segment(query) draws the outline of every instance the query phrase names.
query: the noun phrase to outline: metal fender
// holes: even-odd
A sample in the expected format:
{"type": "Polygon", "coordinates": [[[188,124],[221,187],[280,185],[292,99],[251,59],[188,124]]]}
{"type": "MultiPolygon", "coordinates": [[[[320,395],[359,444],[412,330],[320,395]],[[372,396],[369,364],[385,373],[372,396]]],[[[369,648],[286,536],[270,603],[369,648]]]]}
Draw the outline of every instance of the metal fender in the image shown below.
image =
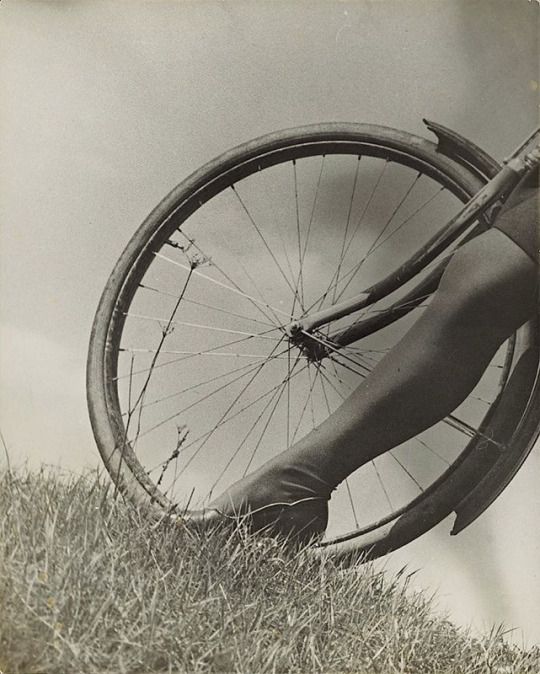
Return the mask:
{"type": "Polygon", "coordinates": [[[468,169],[485,182],[496,174],[501,169],[501,165],[491,156],[475,144],[463,136],[452,130],[444,126],[423,118],[424,125],[437,137],[438,143],[437,150],[441,153],[455,161],[468,169]]]}
{"type": "Polygon", "coordinates": [[[497,437],[503,440],[504,448],[498,455],[493,465],[488,467],[486,474],[458,505],[454,510],[456,515],[451,535],[459,534],[486,510],[509,484],[529,454],[540,434],[540,374],[537,369],[538,355],[538,343],[524,353],[511,376],[507,389],[505,399],[501,401],[502,420],[494,430],[497,437]],[[516,408],[522,408],[521,421],[510,436],[505,428],[505,420],[513,417],[516,408]],[[514,394],[515,385],[519,379],[532,387],[527,400],[519,400],[520,396],[514,394]]]}

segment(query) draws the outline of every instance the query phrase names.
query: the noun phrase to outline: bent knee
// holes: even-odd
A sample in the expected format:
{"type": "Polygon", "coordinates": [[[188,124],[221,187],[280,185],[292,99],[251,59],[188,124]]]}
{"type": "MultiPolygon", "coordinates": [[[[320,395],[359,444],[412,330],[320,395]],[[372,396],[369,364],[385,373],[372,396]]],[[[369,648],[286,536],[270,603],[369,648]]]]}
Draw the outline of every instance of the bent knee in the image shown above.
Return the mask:
{"type": "Polygon", "coordinates": [[[531,316],[536,306],[538,289],[536,264],[514,241],[498,230],[490,230],[466,244],[455,253],[445,270],[433,303],[446,314],[453,327],[462,326],[489,332],[498,338],[506,338],[531,316]]]}

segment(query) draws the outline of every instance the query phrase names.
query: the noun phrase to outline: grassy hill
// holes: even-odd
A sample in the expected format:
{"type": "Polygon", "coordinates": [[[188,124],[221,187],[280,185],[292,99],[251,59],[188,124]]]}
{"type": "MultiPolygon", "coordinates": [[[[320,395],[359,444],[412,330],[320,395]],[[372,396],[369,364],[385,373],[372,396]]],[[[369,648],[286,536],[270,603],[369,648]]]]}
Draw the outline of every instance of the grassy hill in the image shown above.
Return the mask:
{"type": "Polygon", "coordinates": [[[304,553],[287,551],[275,541],[247,536],[240,531],[232,534],[217,533],[202,540],[174,525],[156,525],[112,496],[106,482],[95,475],[69,479],[47,471],[36,473],[7,471],[0,475],[0,666],[1,674],[46,674],[170,672],[241,672],[259,674],[268,672],[389,673],[539,673],[540,649],[525,652],[506,644],[499,629],[479,640],[434,613],[429,599],[410,590],[406,570],[391,582],[368,564],[345,569],[330,562],[313,560],[304,553]]]}

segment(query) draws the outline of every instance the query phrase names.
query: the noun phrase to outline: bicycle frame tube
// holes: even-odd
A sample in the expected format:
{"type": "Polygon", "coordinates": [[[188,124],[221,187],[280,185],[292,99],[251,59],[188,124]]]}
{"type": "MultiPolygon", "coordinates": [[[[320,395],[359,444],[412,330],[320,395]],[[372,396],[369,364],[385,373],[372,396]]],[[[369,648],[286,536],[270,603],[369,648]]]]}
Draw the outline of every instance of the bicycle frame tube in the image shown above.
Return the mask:
{"type": "MultiPolygon", "coordinates": [[[[526,155],[525,149],[540,136],[540,127],[505,160],[505,165],[461,210],[448,224],[444,229],[433,237],[413,256],[392,273],[357,296],[328,308],[305,316],[289,325],[288,332],[291,336],[302,333],[308,335],[314,330],[333,321],[367,307],[389,294],[418,274],[453,242],[494,203],[506,197],[517,184],[523,175],[540,163],[540,145],[526,155]]],[[[400,314],[397,306],[392,306],[377,316],[358,321],[355,325],[331,336],[332,344],[345,346],[383,327],[416,306],[423,295],[435,289],[449,259],[447,258],[433,270],[427,278],[400,301],[400,314]]]]}
{"type": "MultiPolygon", "coordinates": [[[[437,289],[441,277],[452,256],[451,254],[446,257],[417,285],[396,302],[377,314],[363,318],[346,329],[335,333],[330,333],[327,339],[335,346],[346,346],[385,327],[413,310],[437,289]]],[[[463,244],[485,230],[480,224],[472,230],[464,239],[463,244]]]]}

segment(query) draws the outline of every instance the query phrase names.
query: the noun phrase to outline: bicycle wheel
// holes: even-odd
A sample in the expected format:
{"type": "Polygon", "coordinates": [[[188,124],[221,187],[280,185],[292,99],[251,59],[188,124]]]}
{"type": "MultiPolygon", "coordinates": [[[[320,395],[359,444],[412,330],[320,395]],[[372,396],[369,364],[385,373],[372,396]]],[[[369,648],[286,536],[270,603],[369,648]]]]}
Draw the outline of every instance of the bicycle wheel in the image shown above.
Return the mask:
{"type": "MultiPolygon", "coordinates": [[[[443,155],[426,139],[384,127],[355,124],[326,124],[283,131],[249,142],[209,163],[174,189],[143,223],[122,254],[104,290],[94,322],[89,352],[87,389],[92,426],[102,458],[117,487],[136,502],[151,502],[174,512],[203,507],[213,496],[321,423],[342,402],[426,308],[429,294],[354,343],[315,356],[288,336],[287,325],[302,315],[357,295],[396,268],[443,227],[483,183],[477,175],[443,155]]],[[[501,420],[497,413],[517,363],[536,338],[530,323],[500,349],[479,384],[455,413],[423,434],[360,468],[335,493],[330,504],[330,521],[323,547],[351,546],[380,555],[416,537],[445,517],[472,486],[469,464],[490,446],[501,447],[506,440],[491,439],[501,420]]],[[[428,277],[439,257],[418,276],[365,310],[342,318],[317,332],[317,339],[328,345],[331,333],[409,301],[411,287],[428,277]]],[[[505,433],[518,426],[526,404],[505,421],[505,433]]],[[[516,385],[528,400],[531,382],[522,380],[516,385]]]]}

